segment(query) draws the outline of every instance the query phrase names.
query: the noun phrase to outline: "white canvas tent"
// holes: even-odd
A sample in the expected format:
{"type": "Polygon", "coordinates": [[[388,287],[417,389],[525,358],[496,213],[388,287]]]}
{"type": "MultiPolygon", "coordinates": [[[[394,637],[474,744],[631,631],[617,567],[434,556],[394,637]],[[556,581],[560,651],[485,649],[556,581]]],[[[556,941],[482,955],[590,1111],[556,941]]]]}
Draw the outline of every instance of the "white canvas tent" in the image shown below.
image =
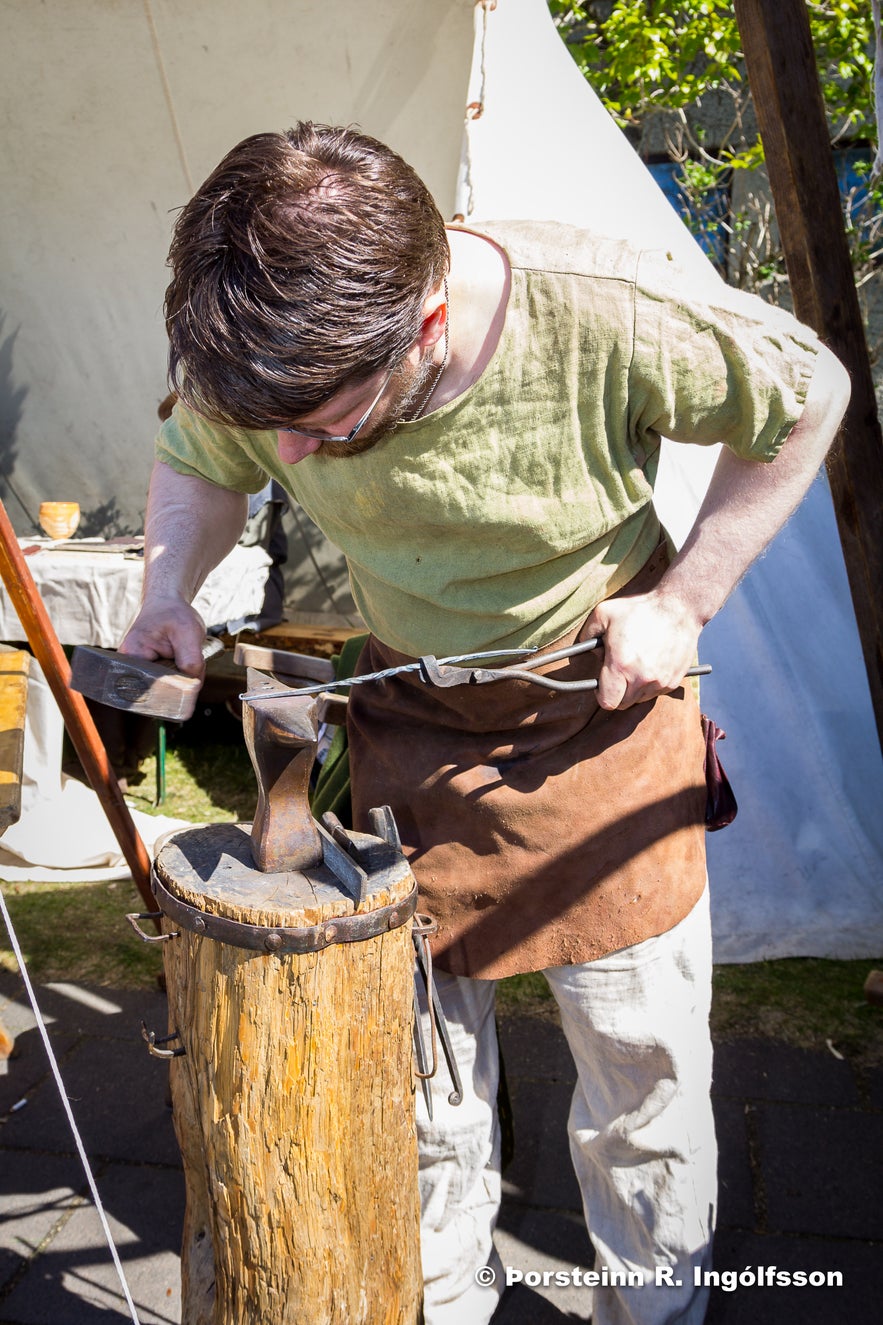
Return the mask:
{"type": "MultiPolygon", "coordinates": [[[[132,527],[140,522],[156,404],[164,393],[161,311],[165,255],[173,212],[231,145],[249,132],[286,126],[297,118],[356,123],[400,150],[426,178],[446,215],[557,217],[673,250],[703,276],[706,260],[576,70],[551,23],[544,0],[337,0],[256,0],[244,7],[227,0],[121,0],[111,7],[96,0],[0,0],[6,38],[1,90],[7,131],[0,240],[6,247],[1,305],[4,381],[0,390],[6,503],[22,525],[43,496],[76,498],[87,511],[132,527]]],[[[883,947],[883,768],[829,494],[821,476],[801,511],[704,636],[703,655],[715,668],[704,689],[705,705],[730,735],[722,753],[742,807],[734,826],[708,839],[717,960],[736,961],[783,955],[879,956],[883,947]]],[[[708,478],[709,455],[669,446],[659,489],[660,507],[675,536],[687,526],[708,478]]],[[[334,608],[344,601],[341,566],[310,533],[334,608]]],[[[294,584],[315,579],[305,557],[294,584]]]]}
{"type": "Polygon", "coordinates": [[[0,0],[0,99],[4,124],[2,188],[0,194],[2,470],[9,513],[24,533],[40,499],[77,499],[83,511],[137,530],[141,525],[157,406],[166,393],[162,305],[170,230],[176,212],[226,151],[241,137],[307,117],[331,123],[357,122],[422,166],[431,189],[450,207],[459,156],[462,115],[471,48],[472,7],[468,0],[334,0],[187,0],[45,0],[0,0]]]}

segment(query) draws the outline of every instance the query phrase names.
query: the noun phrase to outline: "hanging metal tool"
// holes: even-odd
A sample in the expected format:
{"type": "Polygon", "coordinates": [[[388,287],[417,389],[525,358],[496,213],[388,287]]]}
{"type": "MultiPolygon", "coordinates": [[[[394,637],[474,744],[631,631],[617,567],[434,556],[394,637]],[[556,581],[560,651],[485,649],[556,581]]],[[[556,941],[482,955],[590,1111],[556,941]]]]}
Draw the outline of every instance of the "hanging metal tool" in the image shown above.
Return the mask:
{"type": "MultiPolygon", "coordinates": [[[[428,940],[438,927],[431,917],[418,913],[414,917],[412,934],[415,948],[417,964],[425,988],[431,1033],[432,1067],[429,1071],[421,1070],[416,1074],[423,1079],[424,1093],[429,1117],[432,1121],[431,1095],[428,1088],[428,1079],[437,1074],[438,1067],[437,1044],[440,1040],[453,1088],[448,1097],[448,1102],[453,1106],[459,1105],[463,1098],[462,1082],[459,1073],[446,1021],[433,978],[431,949],[428,940]]],[[[423,1043],[418,1000],[415,996],[415,1046],[417,1050],[418,1066],[425,1061],[425,1048],[423,1043]]]]}
{"type": "MultiPolygon", "coordinates": [[[[414,1023],[414,1044],[417,1067],[416,1076],[420,1079],[429,1120],[434,1117],[429,1081],[438,1071],[438,1055],[437,1046],[440,1039],[453,1088],[448,1097],[449,1103],[454,1106],[459,1105],[463,1097],[462,1083],[445,1017],[433,979],[431,950],[429,946],[429,937],[438,930],[436,922],[426,914],[418,913],[414,915],[412,932],[417,966],[425,988],[430,1027],[431,1056],[428,1060],[421,1019],[419,991],[415,975],[414,1023]]],[[[369,810],[369,819],[373,833],[400,851],[403,847],[390,806],[382,806],[369,810]]]]}

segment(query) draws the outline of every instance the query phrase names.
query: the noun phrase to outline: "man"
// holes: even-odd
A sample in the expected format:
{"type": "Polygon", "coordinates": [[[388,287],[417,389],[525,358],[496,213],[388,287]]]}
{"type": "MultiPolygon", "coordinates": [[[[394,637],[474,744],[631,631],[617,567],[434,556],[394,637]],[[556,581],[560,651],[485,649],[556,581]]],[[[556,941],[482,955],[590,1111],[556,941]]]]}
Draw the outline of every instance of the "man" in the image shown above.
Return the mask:
{"type": "Polygon", "coordinates": [[[189,604],[204,576],[238,538],[250,493],[275,477],[347,554],[355,599],[372,632],[360,671],[432,654],[556,646],[599,637],[603,647],[541,669],[567,681],[598,677],[598,691],[542,689],[525,680],[434,690],[412,675],[351,692],[349,727],[356,826],[372,805],[391,803],[421,887],[422,906],[440,922],[435,959],[467,1091],[459,1110],[437,1088],[433,1123],[420,1114],[422,1238],[428,1324],[489,1321],[499,1292],[491,1239],[500,1194],[493,980],[521,970],[546,972],[579,1073],[568,1130],[590,1234],[607,1279],[594,1293],[595,1324],[702,1320],[706,1293],[694,1287],[694,1270],[708,1264],[715,1198],[709,1038],[710,947],[704,862],[704,749],[696,700],[684,680],[702,628],[804,495],[833,437],[849,395],[845,371],[806,327],[709,277],[705,285],[677,271],[668,253],[646,253],[566,227],[532,222],[447,230],[421,181],[389,148],[352,132],[303,124],[286,134],[257,135],[234,148],[183,211],[175,228],[167,306],[172,383],[183,400],[161,432],[148,509],[145,597],[123,648],[200,673],[203,625],[189,604]],[[650,505],[660,438],[727,445],[684,549],[673,558],[650,505]]]}

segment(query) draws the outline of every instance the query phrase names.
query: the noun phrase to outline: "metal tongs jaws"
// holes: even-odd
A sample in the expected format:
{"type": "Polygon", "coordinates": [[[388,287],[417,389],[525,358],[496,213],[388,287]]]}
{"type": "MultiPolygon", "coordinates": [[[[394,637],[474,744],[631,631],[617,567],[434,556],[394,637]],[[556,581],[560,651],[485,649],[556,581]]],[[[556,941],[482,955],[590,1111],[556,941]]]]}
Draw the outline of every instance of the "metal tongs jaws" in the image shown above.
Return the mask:
{"type": "MultiPolygon", "coordinates": [[[[419,658],[419,674],[424,683],[441,688],[449,688],[468,684],[475,685],[504,680],[525,680],[551,690],[564,691],[590,691],[598,688],[598,679],[566,681],[543,675],[537,675],[533,669],[587,652],[603,645],[603,637],[598,637],[555,651],[527,658],[518,664],[497,668],[452,666],[441,663],[432,654],[419,658]]],[[[711,665],[705,664],[689,668],[685,676],[705,675],[711,672],[711,665]]]]}

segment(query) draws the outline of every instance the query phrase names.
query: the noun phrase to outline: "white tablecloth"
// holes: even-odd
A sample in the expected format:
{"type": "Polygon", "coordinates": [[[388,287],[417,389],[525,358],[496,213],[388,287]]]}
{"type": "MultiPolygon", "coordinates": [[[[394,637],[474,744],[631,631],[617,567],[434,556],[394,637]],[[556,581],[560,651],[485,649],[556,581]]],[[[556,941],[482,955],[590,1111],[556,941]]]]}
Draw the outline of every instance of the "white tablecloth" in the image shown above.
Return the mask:
{"type": "MultiPolygon", "coordinates": [[[[23,548],[39,548],[27,556],[27,563],[62,644],[116,648],[139,607],[143,576],[143,558],[136,554],[94,550],[97,540],[85,540],[74,550],[56,548],[50,540],[32,538],[19,540],[23,548]]],[[[227,558],[210,574],[194,602],[208,629],[231,628],[231,634],[241,619],[260,612],[271,559],[261,546],[236,546],[227,558]]],[[[0,583],[0,640],[15,642],[24,640],[24,632],[3,587],[0,583]]]]}
{"type": "MultiPolygon", "coordinates": [[[[63,726],[60,712],[36,660],[32,660],[29,682],[20,821],[8,829],[0,846],[0,880],[90,881],[128,877],[128,867],[94,791],[61,773],[63,726]]],[[[61,550],[42,539],[21,539],[23,548],[40,547],[26,558],[61,643],[116,648],[138,608],[143,576],[143,559],[116,552],[89,551],[89,542],[84,540],[82,550],[61,550]]],[[[243,618],[260,612],[270,558],[261,547],[237,547],[208,578],[194,603],[209,628],[226,627],[234,634],[243,618]]],[[[149,852],[158,836],[180,825],[179,821],[134,812],[132,816],[149,852]]],[[[24,639],[24,632],[0,582],[0,639],[13,643],[24,639]]]]}

